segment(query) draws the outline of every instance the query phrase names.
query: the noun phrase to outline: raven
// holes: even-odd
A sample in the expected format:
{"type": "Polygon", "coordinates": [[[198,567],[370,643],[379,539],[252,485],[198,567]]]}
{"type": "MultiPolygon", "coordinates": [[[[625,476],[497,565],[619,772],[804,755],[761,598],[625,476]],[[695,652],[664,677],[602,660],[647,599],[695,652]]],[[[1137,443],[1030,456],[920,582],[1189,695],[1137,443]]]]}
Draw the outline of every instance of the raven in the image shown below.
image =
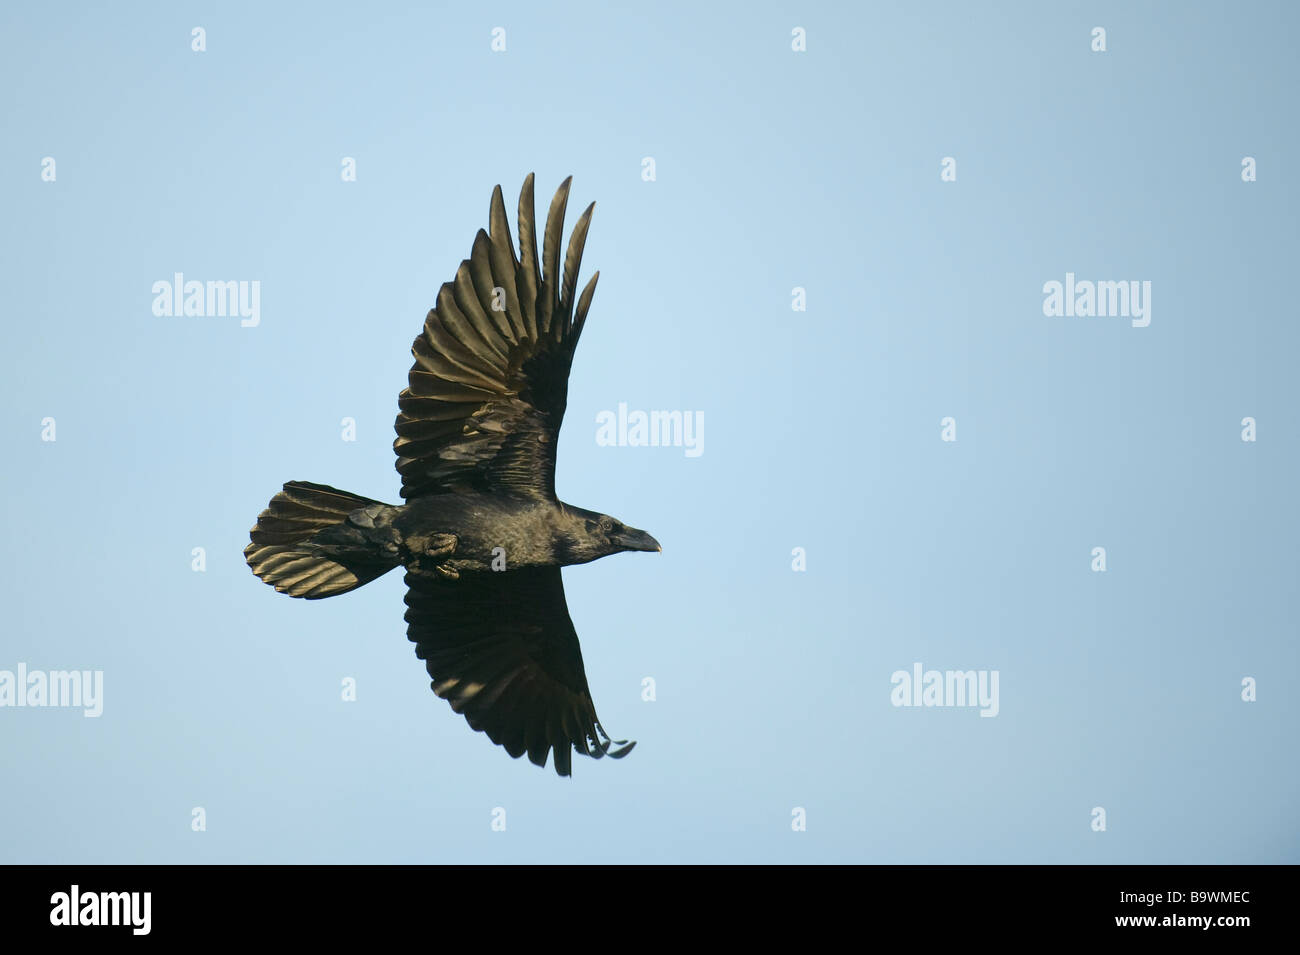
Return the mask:
{"type": "Polygon", "coordinates": [[[569,370],[600,274],[596,271],[575,301],[576,282],[594,203],[588,206],[573,229],[561,269],[559,258],[570,182],[565,178],[551,202],[543,236],[539,270],[532,173],[524,181],[518,205],[519,252],[516,257],[499,184],[491,196],[488,233],[480,229],[454,280],[443,284],[412,348],[415,361],[399,400],[394,447],[404,504],[395,506],[319,484],[289,481],[259,516],[243,554],[255,575],[282,593],[314,600],[352,591],[400,565],[405,568],[407,635],[426,664],[433,692],[510,754],[544,767],[550,750],[559,776],[571,774],[571,750],[593,757],[623,757],[636,743],[610,739],[597,716],[586,679],[579,642],[567,609],[560,568],[624,551],[660,551],[656,539],[611,517],[558,501],[554,484],[557,438],[566,407],[569,370]]]}

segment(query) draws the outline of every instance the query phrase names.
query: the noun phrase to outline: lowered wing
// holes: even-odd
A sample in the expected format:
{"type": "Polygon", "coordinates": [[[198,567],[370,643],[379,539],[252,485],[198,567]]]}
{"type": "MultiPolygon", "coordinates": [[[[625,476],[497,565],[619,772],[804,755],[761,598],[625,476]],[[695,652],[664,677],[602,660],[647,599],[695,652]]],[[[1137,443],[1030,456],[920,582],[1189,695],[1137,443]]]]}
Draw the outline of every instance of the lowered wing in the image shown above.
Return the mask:
{"type": "Polygon", "coordinates": [[[572,750],[598,758],[605,755],[617,758],[631,750],[635,742],[611,741],[598,720],[585,675],[578,638],[568,613],[559,567],[550,567],[498,573],[462,574],[458,580],[445,580],[407,573],[408,636],[426,664],[434,692],[464,716],[472,729],[484,732],[516,758],[526,753],[535,765],[545,766],[548,751],[554,751],[553,766],[560,776],[570,775],[572,750]]]}

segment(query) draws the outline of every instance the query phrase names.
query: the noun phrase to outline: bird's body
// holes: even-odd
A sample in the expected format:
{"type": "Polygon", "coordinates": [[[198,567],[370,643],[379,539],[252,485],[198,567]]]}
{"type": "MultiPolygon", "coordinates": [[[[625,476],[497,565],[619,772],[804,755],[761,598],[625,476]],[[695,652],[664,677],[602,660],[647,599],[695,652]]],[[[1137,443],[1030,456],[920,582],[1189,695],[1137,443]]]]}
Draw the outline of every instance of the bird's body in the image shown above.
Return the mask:
{"type": "Polygon", "coordinates": [[[475,493],[426,497],[401,506],[369,504],[350,511],[345,520],[313,535],[311,545],[318,555],[343,563],[378,557],[391,568],[399,564],[452,577],[461,572],[490,572],[548,566],[566,566],[588,562],[617,549],[583,548],[587,521],[599,521],[600,515],[559,502],[549,502],[503,494],[475,493]]]}
{"type": "Polygon", "coordinates": [[[559,250],[569,179],[559,188],[548,215],[539,265],[530,174],[519,202],[520,254],[515,255],[498,186],[490,207],[491,236],[480,229],[470,256],[441,291],[412,350],[416,361],[399,402],[396,445],[404,504],[395,506],[316,483],[288,482],[259,517],[244,556],[259,578],[292,596],[316,599],[348,592],[401,565],[406,569],[408,634],[433,679],[432,689],[515,757],[525,753],[540,766],[552,750],[556,772],[569,775],[571,749],[593,756],[622,756],[632,745],[610,741],[595,717],[577,638],[566,607],[559,568],[624,551],[659,551],[654,538],[600,513],[564,504],[554,494],[555,449],[566,402],[569,367],[593,296],[596,276],[575,299],[576,280],[592,208],[588,208],[575,228],[561,269],[559,250]]]}
{"type": "Polygon", "coordinates": [[[394,523],[402,534],[409,553],[427,563],[434,561],[454,572],[493,572],[493,561],[507,569],[542,566],[561,565],[553,533],[559,518],[559,506],[553,503],[493,494],[443,495],[416,500],[402,508],[394,523]],[[444,556],[439,556],[449,544],[451,549],[444,556]],[[454,544],[445,540],[449,535],[455,538],[454,544]]]}

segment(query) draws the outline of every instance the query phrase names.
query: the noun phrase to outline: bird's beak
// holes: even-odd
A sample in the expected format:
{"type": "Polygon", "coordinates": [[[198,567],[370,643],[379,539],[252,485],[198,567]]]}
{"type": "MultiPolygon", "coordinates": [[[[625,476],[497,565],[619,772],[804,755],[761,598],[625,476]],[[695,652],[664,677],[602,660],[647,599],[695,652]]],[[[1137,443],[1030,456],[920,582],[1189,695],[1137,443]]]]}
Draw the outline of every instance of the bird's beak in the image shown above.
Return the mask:
{"type": "Polygon", "coordinates": [[[626,533],[618,535],[614,540],[617,545],[626,550],[652,552],[661,552],[661,547],[658,541],[646,532],[634,529],[628,528],[626,533]]]}

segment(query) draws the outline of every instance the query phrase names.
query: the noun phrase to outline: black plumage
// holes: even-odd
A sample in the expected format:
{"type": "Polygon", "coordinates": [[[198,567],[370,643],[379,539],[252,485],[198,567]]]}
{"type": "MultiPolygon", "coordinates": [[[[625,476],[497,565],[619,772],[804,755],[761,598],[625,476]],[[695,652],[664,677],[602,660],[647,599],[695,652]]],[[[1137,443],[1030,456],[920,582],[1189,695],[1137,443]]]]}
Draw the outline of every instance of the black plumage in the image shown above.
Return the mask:
{"type": "Polygon", "coordinates": [[[434,693],[511,754],[544,766],[549,751],[558,774],[569,775],[573,748],[584,755],[621,757],[635,744],[611,740],[599,722],[586,680],[579,643],[567,609],[559,568],[623,551],[659,551],[655,539],[612,518],[558,501],[554,481],[558,433],[566,408],[568,375],[599,275],[597,271],[575,299],[582,254],[594,204],[585,210],[572,231],[561,269],[560,252],[570,181],[566,178],[550,204],[538,262],[532,174],[524,182],[518,206],[519,254],[511,240],[500,186],[492,191],[488,232],[480,230],[453,280],[443,285],[412,348],[415,361],[399,400],[395,444],[403,505],[394,506],[322,485],[290,481],[260,515],[244,555],[255,574],[282,593],[313,600],[348,592],[400,565],[405,569],[408,636],[431,676],[434,693]]]}

